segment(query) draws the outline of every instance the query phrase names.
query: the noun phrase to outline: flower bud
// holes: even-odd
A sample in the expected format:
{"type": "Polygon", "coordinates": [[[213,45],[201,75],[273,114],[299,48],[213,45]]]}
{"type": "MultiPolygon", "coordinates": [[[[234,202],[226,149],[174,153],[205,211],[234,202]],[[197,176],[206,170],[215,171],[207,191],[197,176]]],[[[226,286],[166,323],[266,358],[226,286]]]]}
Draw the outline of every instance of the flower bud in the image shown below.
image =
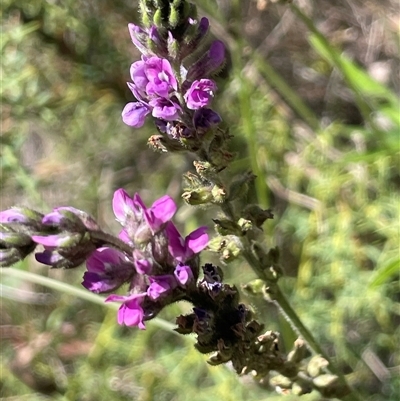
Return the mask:
{"type": "Polygon", "coordinates": [[[182,194],[182,198],[190,205],[199,205],[203,204],[212,203],[213,199],[212,190],[208,185],[208,187],[204,187],[193,190],[187,191],[182,194]]]}
{"type": "Polygon", "coordinates": [[[307,373],[312,377],[316,377],[323,373],[325,369],[328,365],[329,364],[327,360],[320,355],[316,355],[310,360],[307,366],[307,373]]]}
{"type": "Polygon", "coordinates": [[[341,398],[348,394],[350,390],[347,386],[342,383],[337,375],[329,374],[323,374],[313,379],[313,384],[324,397],[331,398],[341,398]]]}
{"type": "Polygon", "coordinates": [[[215,224],[215,228],[218,233],[219,234],[224,236],[229,235],[231,234],[240,236],[242,233],[238,224],[228,219],[212,219],[215,224]]]}
{"type": "Polygon", "coordinates": [[[242,216],[247,219],[251,221],[255,224],[255,226],[260,228],[267,219],[273,219],[274,216],[270,209],[263,210],[257,205],[247,205],[243,211],[242,216]]]}

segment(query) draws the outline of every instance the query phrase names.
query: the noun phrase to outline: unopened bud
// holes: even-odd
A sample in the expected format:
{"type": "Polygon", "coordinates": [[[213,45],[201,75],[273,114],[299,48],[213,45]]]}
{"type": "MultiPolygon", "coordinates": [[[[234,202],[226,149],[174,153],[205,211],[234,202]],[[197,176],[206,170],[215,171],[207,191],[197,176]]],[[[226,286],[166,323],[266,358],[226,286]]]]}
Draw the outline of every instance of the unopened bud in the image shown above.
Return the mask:
{"type": "Polygon", "coordinates": [[[228,219],[212,219],[215,224],[215,228],[218,233],[224,236],[232,234],[235,235],[240,235],[242,234],[240,228],[237,223],[234,222],[228,219]]]}
{"type": "Polygon", "coordinates": [[[312,377],[316,377],[323,373],[325,369],[328,365],[329,364],[327,360],[320,355],[315,355],[309,362],[307,368],[307,373],[312,377]]]}
{"type": "Polygon", "coordinates": [[[217,203],[218,204],[223,203],[226,199],[226,193],[225,189],[217,185],[214,185],[211,192],[212,194],[213,199],[213,203],[217,203]]]}
{"type": "Polygon", "coordinates": [[[253,222],[254,223],[256,227],[261,228],[264,222],[268,219],[273,219],[273,213],[268,209],[264,210],[262,209],[257,205],[248,205],[244,210],[242,214],[243,217],[253,222]]]}
{"type": "Polygon", "coordinates": [[[292,383],[291,379],[282,375],[276,375],[270,379],[270,385],[274,387],[276,387],[278,386],[282,388],[289,389],[292,387],[292,383]]]}
{"type": "Polygon", "coordinates": [[[341,398],[348,394],[350,390],[347,386],[342,383],[337,375],[329,374],[323,374],[313,379],[313,383],[314,385],[324,397],[331,398],[338,397],[336,398],[341,398]]]}
{"type": "Polygon", "coordinates": [[[204,187],[193,190],[187,191],[182,194],[182,197],[188,204],[193,205],[198,205],[210,203],[214,200],[213,199],[212,191],[210,187],[204,187]]]}

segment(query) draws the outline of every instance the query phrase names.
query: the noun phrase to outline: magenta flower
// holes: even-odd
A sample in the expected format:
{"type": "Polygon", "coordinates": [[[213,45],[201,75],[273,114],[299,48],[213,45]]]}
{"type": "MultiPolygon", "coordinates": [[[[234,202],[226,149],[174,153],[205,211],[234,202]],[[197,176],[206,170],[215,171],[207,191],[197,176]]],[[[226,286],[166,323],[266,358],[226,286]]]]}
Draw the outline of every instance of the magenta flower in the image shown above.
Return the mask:
{"type": "Polygon", "coordinates": [[[147,208],[138,194],[136,193],[132,200],[124,189],[119,189],[114,193],[113,204],[114,213],[118,221],[124,226],[128,225],[133,218],[136,223],[142,223],[143,219],[153,234],[159,231],[160,228],[168,221],[172,218],[176,211],[176,205],[172,198],[166,195],[155,201],[151,207],[147,208]]]}
{"type": "Polygon", "coordinates": [[[86,262],[87,272],[84,273],[82,285],[87,289],[95,293],[101,293],[113,291],[124,283],[130,280],[135,271],[132,261],[127,258],[122,252],[111,248],[99,248],[93,252],[86,262]]]}
{"type": "Polygon", "coordinates": [[[123,302],[118,312],[118,322],[120,325],[133,326],[137,326],[144,331],[145,325],[143,321],[144,317],[144,311],[141,306],[146,296],[146,293],[142,293],[140,294],[135,294],[128,296],[111,295],[106,298],[105,302],[123,302]]]}
{"type": "Polygon", "coordinates": [[[183,263],[190,259],[197,254],[203,250],[208,244],[208,240],[207,227],[204,226],[197,229],[190,234],[184,239],[183,239],[178,231],[172,222],[169,222],[166,227],[166,231],[168,238],[169,243],[168,246],[169,253],[179,262],[183,263]]]}
{"type": "Polygon", "coordinates": [[[145,121],[146,116],[151,112],[151,108],[142,102],[129,102],[124,108],[122,112],[122,119],[124,123],[135,128],[139,128],[143,126],[145,121]]]}
{"type": "Polygon", "coordinates": [[[191,86],[184,96],[188,109],[196,110],[208,105],[214,96],[214,93],[217,88],[215,82],[209,79],[201,79],[193,82],[191,86]]]}
{"type": "Polygon", "coordinates": [[[177,283],[175,277],[171,275],[162,275],[158,276],[149,277],[150,285],[147,290],[147,294],[150,298],[154,300],[163,296],[166,296],[172,290],[177,287],[177,283]]]}
{"type": "Polygon", "coordinates": [[[179,264],[175,269],[174,274],[178,282],[183,286],[192,281],[194,277],[193,274],[192,270],[189,266],[181,264],[179,264]]]}

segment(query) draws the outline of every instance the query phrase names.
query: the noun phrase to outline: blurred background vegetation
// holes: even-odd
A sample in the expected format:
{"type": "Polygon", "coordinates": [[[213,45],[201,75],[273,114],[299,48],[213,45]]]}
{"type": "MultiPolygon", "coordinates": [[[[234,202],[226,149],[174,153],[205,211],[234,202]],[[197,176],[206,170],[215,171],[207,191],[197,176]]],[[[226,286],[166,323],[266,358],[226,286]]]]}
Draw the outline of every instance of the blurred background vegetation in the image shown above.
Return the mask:
{"type": "MultiPolygon", "coordinates": [[[[400,11],[396,0],[297,0],[291,5],[262,0],[198,0],[199,14],[210,18],[213,34],[226,42],[232,58],[217,80],[219,88],[215,104],[234,136],[232,147],[239,154],[231,169],[232,174],[252,168],[258,178],[247,199],[273,209],[275,219],[265,224],[266,246],[279,245],[285,274],[280,283],[300,317],[366,400],[398,400],[400,371],[399,334],[400,309],[399,268],[400,111],[399,106],[399,34],[400,11]]],[[[191,168],[191,156],[152,153],[145,143],[156,128],[150,123],[138,131],[124,125],[119,115],[125,103],[133,99],[126,86],[130,63],[140,58],[128,35],[127,22],[138,22],[137,1],[53,0],[3,0],[1,7],[1,210],[17,204],[45,211],[57,205],[71,205],[92,213],[106,230],[117,231],[110,204],[114,190],[120,187],[139,192],[148,204],[167,192],[181,204],[176,220],[186,234],[198,223],[210,225],[216,211],[188,208],[180,199],[182,174],[191,168]]],[[[29,259],[1,273],[0,334],[0,396],[5,400],[158,400],[277,400],[281,397],[255,385],[249,377],[238,378],[228,367],[208,367],[205,356],[196,353],[189,337],[176,336],[168,324],[191,306],[183,304],[169,308],[144,331],[117,327],[115,308],[102,305],[102,299],[79,289],[84,268],[67,271],[51,271],[29,259]]],[[[247,298],[269,329],[280,330],[284,344],[290,344],[295,335],[273,307],[247,298]]],[[[224,268],[229,282],[240,285],[252,279],[252,272],[239,260],[224,268]]],[[[322,399],[317,393],[302,397],[306,401],[322,399]]]]}

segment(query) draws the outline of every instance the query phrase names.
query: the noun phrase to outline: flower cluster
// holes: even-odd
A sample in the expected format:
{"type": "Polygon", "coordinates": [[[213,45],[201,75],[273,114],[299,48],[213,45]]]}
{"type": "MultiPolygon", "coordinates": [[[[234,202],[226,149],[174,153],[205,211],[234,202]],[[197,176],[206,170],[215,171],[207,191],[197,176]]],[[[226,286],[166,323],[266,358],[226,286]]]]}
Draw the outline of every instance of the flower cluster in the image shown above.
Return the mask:
{"type": "Polygon", "coordinates": [[[122,111],[122,119],[127,125],[137,128],[144,124],[146,116],[150,114],[155,118],[155,123],[161,133],[173,139],[186,138],[195,138],[206,133],[221,121],[220,115],[208,107],[211,102],[217,88],[215,82],[208,77],[219,69],[225,60],[225,48],[222,42],[217,40],[211,43],[208,50],[193,60],[193,53],[199,48],[203,48],[205,39],[209,29],[209,22],[207,18],[203,18],[199,21],[187,16],[183,30],[171,30],[160,29],[153,25],[148,28],[142,28],[133,24],[128,25],[132,41],[142,54],[142,59],[131,64],[130,73],[132,82],[128,82],[128,87],[138,101],[128,103],[122,111]]]}
{"type": "Polygon", "coordinates": [[[164,306],[184,298],[191,287],[195,287],[199,272],[199,261],[198,254],[207,246],[208,238],[205,227],[201,227],[189,234],[186,238],[182,238],[174,224],[170,221],[176,210],[176,205],[170,196],[164,196],[156,201],[150,208],[146,207],[137,193],[132,199],[122,188],[114,193],[113,206],[114,213],[123,228],[119,235],[121,239],[134,249],[131,254],[109,247],[103,247],[94,251],[87,261],[87,271],[84,275],[83,286],[94,293],[103,293],[112,291],[120,287],[123,283],[128,283],[128,296],[110,295],[105,302],[114,301],[122,303],[118,314],[118,322],[129,326],[136,325],[141,329],[145,328],[144,321],[153,318],[164,306]]]}

